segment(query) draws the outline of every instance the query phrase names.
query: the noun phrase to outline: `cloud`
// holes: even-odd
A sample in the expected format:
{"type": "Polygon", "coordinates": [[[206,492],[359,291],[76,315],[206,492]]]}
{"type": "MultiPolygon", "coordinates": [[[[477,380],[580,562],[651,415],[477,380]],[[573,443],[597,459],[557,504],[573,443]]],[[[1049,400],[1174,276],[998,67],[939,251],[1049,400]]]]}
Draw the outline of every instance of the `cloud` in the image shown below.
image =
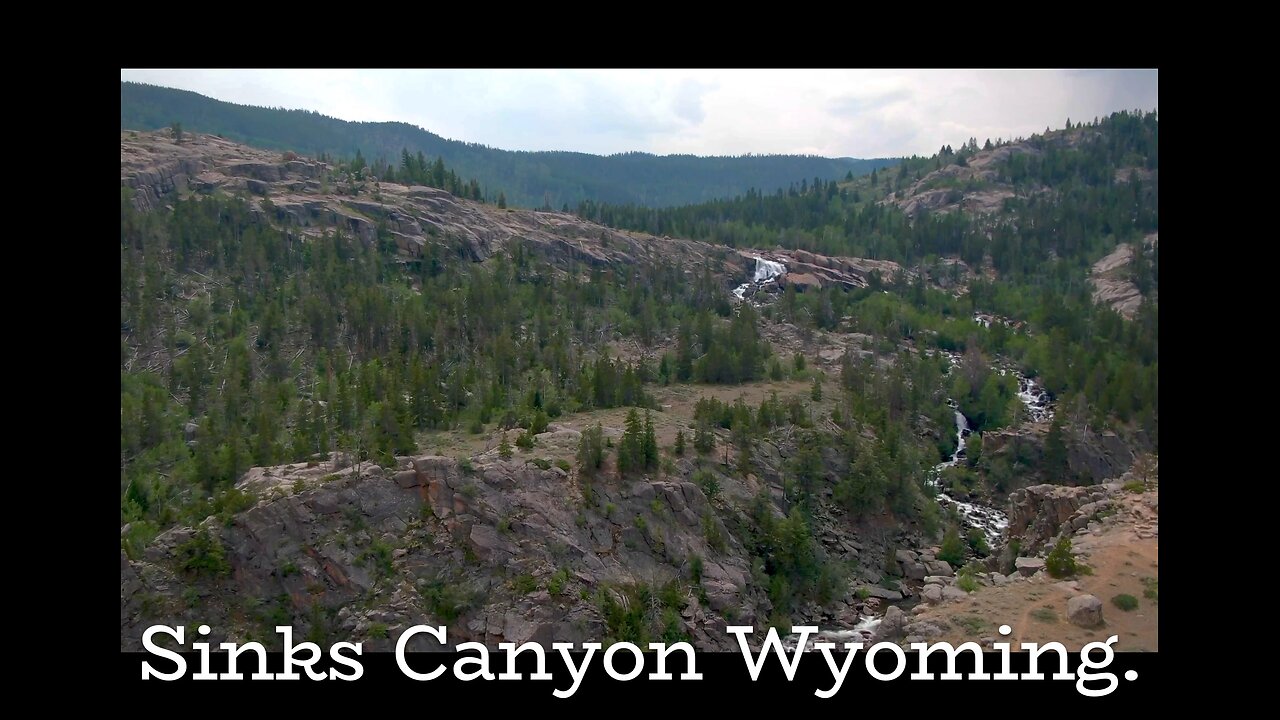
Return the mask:
{"type": "Polygon", "coordinates": [[[1158,109],[1158,69],[1102,70],[682,70],[134,70],[122,69],[120,78],[182,88],[236,103],[309,109],[348,120],[397,120],[420,126],[445,137],[515,150],[570,150],[602,154],[632,151],[713,155],[808,153],[830,156],[877,157],[931,154],[943,145],[1029,135],[1066,122],[1090,119],[1121,109],[1158,109]]]}
{"type": "Polygon", "coordinates": [[[703,106],[703,95],[714,86],[689,78],[685,78],[679,82],[672,105],[676,115],[690,125],[697,125],[703,122],[707,114],[703,106]]]}
{"type": "Polygon", "coordinates": [[[876,111],[896,103],[909,101],[912,97],[912,92],[904,87],[875,93],[847,94],[834,97],[828,104],[828,112],[837,115],[853,115],[876,111]]]}

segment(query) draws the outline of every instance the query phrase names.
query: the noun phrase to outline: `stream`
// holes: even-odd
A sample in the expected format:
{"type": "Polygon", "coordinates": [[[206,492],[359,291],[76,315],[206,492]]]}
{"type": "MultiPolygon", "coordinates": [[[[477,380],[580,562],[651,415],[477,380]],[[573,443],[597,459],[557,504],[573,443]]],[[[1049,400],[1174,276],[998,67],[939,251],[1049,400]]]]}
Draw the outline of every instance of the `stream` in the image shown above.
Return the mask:
{"type": "MultiPolygon", "coordinates": [[[[979,503],[956,499],[939,487],[939,479],[942,472],[966,459],[967,438],[973,433],[969,422],[954,399],[948,398],[946,402],[953,410],[956,433],[956,448],[949,459],[932,467],[925,478],[926,485],[937,490],[937,500],[943,508],[954,507],[959,513],[966,528],[977,528],[984,534],[990,547],[994,550],[1008,527],[1008,516],[1000,509],[979,503]]],[[[1051,397],[1036,380],[1027,377],[1013,366],[998,362],[993,369],[1003,376],[1013,373],[1018,382],[1017,396],[1025,408],[1027,420],[1038,423],[1047,422],[1052,418],[1053,409],[1051,397]]],[[[869,641],[881,618],[877,616],[862,616],[853,628],[821,631],[812,636],[809,650],[813,642],[869,641]]],[[[775,281],[787,272],[786,265],[756,256],[750,256],[757,262],[751,280],[736,287],[731,293],[741,301],[746,301],[747,292],[775,281]]],[[[1010,325],[1008,321],[997,316],[975,313],[973,320],[986,329],[994,322],[1010,325]]],[[[961,357],[958,353],[943,351],[952,369],[959,366],[961,357]]],[[[784,635],[783,644],[788,649],[794,648],[799,639],[794,635],[784,635]]]]}

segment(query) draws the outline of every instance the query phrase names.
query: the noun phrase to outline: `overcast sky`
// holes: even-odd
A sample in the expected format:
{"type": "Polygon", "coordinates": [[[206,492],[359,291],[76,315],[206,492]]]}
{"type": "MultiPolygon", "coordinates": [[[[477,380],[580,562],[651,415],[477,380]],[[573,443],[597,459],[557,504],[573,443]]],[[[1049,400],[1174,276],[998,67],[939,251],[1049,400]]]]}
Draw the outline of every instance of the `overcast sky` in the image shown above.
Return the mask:
{"type": "Polygon", "coordinates": [[[121,79],[192,90],[214,98],[242,104],[308,109],[347,120],[404,121],[449,138],[515,150],[570,150],[601,154],[638,150],[659,154],[721,155],[791,153],[870,158],[935,153],[941,145],[1027,135],[1123,109],[1158,110],[1158,70],[358,70],[121,70],[121,79]]]}

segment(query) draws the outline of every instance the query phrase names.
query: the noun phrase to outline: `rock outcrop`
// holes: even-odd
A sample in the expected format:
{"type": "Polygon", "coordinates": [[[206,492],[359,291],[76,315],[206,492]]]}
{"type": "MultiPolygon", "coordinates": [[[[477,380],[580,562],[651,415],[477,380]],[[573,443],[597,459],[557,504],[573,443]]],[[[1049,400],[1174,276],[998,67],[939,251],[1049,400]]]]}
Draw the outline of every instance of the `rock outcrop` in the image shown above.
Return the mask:
{"type": "Polygon", "coordinates": [[[332,633],[368,641],[368,649],[387,649],[399,631],[418,623],[447,624],[450,642],[582,641],[607,635],[595,593],[625,594],[627,588],[641,585],[656,589],[687,573],[691,557],[701,558],[701,598],[688,598],[681,628],[702,648],[729,648],[723,612],[730,610],[744,622],[769,609],[763,593],[749,587],[750,568],[740,547],[712,510],[699,486],[688,482],[643,480],[595,484],[588,500],[573,476],[556,467],[544,470],[518,461],[492,461],[471,469],[450,457],[402,458],[398,469],[343,467],[343,460],[252,469],[238,485],[258,498],[256,504],[223,523],[212,517],[197,527],[174,528],[160,535],[135,562],[121,556],[122,649],[138,649],[142,629],[156,621],[208,623],[216,629],[212,639],[242,640],[268,633],[273,618],[292,618],[300,632],[332,633]],[[227,562],[225,574],[183,570],[197,536],[209,536],[227,562]],[[720,550],[707,544],[708,522],[727,539],[720,550]],[[608,513],[584,512],[587,507],[610,508],[608,513]]]}
{"type": "MultiPolygon", "coordinates": [[[[1094,486],[1084,487],[1043,484],[1015,490],[1009,497],[1009,537],[1018,539],[1021,544],[1021,554],[1030,555],[1051,544],[1053,539],[1062,534],[1084,527],[1092,519],[1111,507],[1110,496],[1115,492],[1112,486],[1094,486]]],[[[1025,574],[1035,573],[1035,568],[1027,572],[1029,565],[1021,565],[1017,568],[1025,574]]]]}

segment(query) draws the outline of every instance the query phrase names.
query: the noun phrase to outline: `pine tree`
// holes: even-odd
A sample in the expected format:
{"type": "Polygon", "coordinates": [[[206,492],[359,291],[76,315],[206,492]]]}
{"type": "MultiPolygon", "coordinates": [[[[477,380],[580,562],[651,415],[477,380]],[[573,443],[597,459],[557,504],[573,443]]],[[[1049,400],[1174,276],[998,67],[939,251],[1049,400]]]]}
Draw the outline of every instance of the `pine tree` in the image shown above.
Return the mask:
{"type": "Polygon", "coordinates": [[[685,437],[682,429],[677,431],[674,445],[673,454],[677,456],[683,456],[685,452],[685,437]]]}
{"type": "Polygon", "coordinates": [[[498,209],[507,209],[507,203],[504,192],[500,191],[497,202],[498,209]]]}
{"type": "Polygon", "coordinates": [[[706,419],[699,420],[694,435],[694,447],[697,452],[701,454],[707,454],[711,452],[715,449],[715,435],[706,419]]]}
{"type": "Polygon", "coordinates": [[[644,466],[645,459],[644,448],[644,431],[636,409],[631,407],[626,417],[624,433],[618,448],[618,474],[624,476],[644,466]]]}
{"type": "Polygon", "coordinates": [[[604,453],[603,434],[601,425],[597,423],[596,425],[583,430],[577,458],[582,472],[590,475],[603,466],[604,453]]]}
{"type": "Polygon", "coordinates": [[[678,336],[676,355],[676,377],[679,382],[688,382],[692,376],[693,353],[691,331],[687,318],[681,324],[678,336]]]}
{"type": "Polygon", "coordinates": [[[506,460],[511,458],[513,454],[513,450],[508,440],[506,430],[502,434],[500,443],[498,449],[499,454],[502,459],[506,460]]]}
{"type": "Polygon", "coordinates": [[[658,449],[655,431],[651,414],[646,410],[642,448],[643,466],[648,470],[656,469],[658,465],[658,449]]]}

